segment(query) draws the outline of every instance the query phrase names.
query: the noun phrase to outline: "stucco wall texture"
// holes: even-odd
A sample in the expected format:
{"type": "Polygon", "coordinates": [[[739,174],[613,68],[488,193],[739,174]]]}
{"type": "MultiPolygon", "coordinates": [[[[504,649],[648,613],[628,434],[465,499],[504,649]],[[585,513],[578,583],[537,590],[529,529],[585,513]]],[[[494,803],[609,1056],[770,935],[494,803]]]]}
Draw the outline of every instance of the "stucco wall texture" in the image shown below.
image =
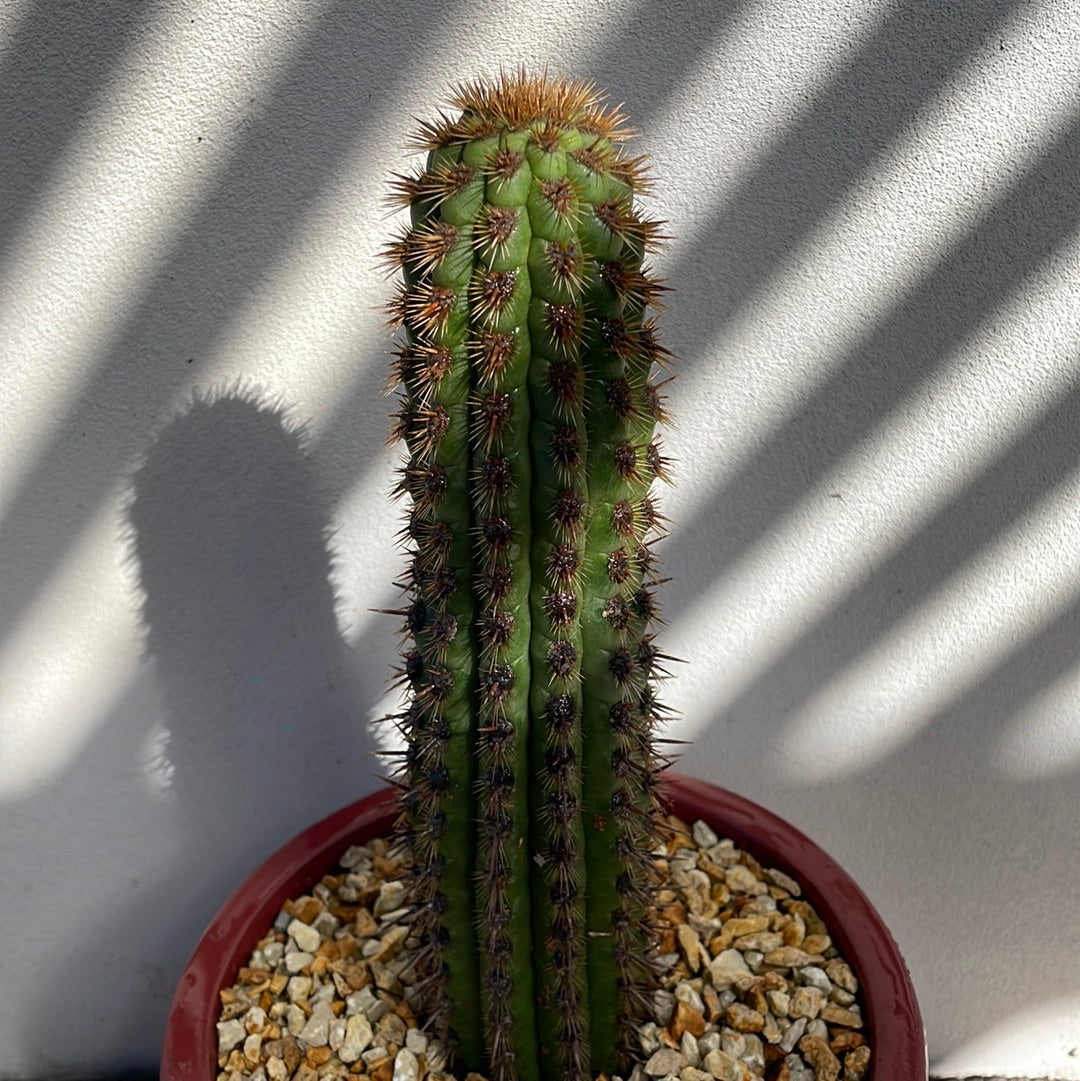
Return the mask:
{"type": "Polygon", "coordinates": [[[1080,3],[1018,0],[527,0],[507,11],[497,0],[6,0],[0,13],[0,1078],[76,1077],[155,1064],[172,987],[201,929],[226,894],[266,853],[312,820],[380,785],[373,720],[392,707],[393,620],[371,613],[395,600],[397,512],[386,502],[396,453],[385,449],[387,345],[379,306],[391,293],[375,257],[397,228],[382,202],[389,172],[410,167],[405,134],[442,102],[449,83],[525,63],[596,80],[629,109],[659,177],[648,207],[673,237],[656,262],[672,287],[663,338],[682,357],[671,395],[679,485],[666,497],[666,647],[685,660],[667,693],[680,715],[670,734],[696,741],[681,768],[746,794],[796,822],[855,875],[894,931],[920,995],[937,1073],[1080,1078],[1080,242],[1080,3]]]}

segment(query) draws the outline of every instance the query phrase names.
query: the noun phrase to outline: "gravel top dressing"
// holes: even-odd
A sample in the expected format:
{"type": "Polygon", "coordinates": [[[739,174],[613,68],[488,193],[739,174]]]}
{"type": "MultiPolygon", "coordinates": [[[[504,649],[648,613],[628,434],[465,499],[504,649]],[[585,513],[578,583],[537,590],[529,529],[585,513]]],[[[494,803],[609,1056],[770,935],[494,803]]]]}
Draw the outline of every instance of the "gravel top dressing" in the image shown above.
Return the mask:
{"type": "MultiPolygon", "coordinates": [[[[653,1018],[638,1030],[639,1059],[623,1081],[862,1081],[868,1073],[871,1054],[853,971],[839,954],[817,912],[802,898],[799,884],[780,871],[767,869],[699,821],[691,827],[672,817],[677,832],[661,851],[667,862],[666,887],[657,895],[663,987],[653,995],[653,1018]]],[[[447,1067],[445,1049],[426,1035],[419,999],[403,878],[409,864],[408,853],[381,839],[347,849],[336,868],[307,894],[288,901],[232,986],[222,991],[218,1039],[219,1081],[484,1081],[475,1073],[456,1079],[447,1067]]]]}

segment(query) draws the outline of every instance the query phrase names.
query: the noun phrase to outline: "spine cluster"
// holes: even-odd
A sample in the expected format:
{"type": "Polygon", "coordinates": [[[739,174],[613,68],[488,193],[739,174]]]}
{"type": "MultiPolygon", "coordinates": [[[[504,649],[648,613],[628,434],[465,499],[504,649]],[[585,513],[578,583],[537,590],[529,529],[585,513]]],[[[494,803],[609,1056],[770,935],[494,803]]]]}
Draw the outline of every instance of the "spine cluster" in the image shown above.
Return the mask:
{"type": "Polygon", "coordinates": [[[663,764],[652,734],[663,712],[653,688],[666,660],[653,639],[659,619],[653,543],[665,530],[650,484],[668,478],[668,464],[653,429],[665,419],[663,370],[671,358],[658,342],[653,317],[662,286],[643,265],[659,225],[640,216],[634,200],[647,184],[643,161],[620,150],[630,133],[621,114],[602,105],[589,85],[520,74],[459,87],[453,102],[457,115],[423,127],[418,142],[429,154],[423,171],[397,179],[394,198],[410,209],[410,226],[386,253],[402,284],[390,307],[391,323],[405,332],[393,371],[402,393],[393,432],[408,448],[398,488],[411,499],[404,533],[410,553],[403,626],[409,641],[400,675],[409,697],[399,721],[407,741],[401,775],[404,822],[414,850],[417,929],[425,944],[432,1015],[466,1068],[485,1069],[495,1081],[588,1077],[613,1068],[649,976],[651,856],[658,830],[657,783],[663,764]]]}

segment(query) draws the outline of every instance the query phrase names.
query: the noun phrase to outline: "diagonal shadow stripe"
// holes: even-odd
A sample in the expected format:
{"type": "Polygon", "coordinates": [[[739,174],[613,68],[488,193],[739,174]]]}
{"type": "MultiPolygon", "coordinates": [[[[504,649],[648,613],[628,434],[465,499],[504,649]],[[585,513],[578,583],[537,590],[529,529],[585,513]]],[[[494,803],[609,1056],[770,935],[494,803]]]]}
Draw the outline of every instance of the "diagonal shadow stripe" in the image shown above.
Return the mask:
{"type": "Polygon", "coordinates": [[[294,241],[305,211],[337,177],[347,157],[377,122],[397,86],[456,9],[451,2],[418,28],[408,12],[389,0],[379,4],[332,6],[297,51],[241,147],[132,307],[131,317],[113,341],[86,364],[94,372],[79,400],[56,423],[56,436],[31,469],[0,524],[0,566],[22,566],[25,573],[0,579],[0,609],[10,632],[133,459],[145,447],[149,433],[166,419],[161,414],[191,383],[195,361],[210,354],[244,301],[294,241]]]}
{"type": "Polygon", "coordinates": [[[1016,293],[1024,281],[1069,242],[1080,225],[1080,116],[986,212],[974,228],[941,257],[937,265],[838,366],[770,440],[683,525],[664,546],[664,561],[685,571],[701,563],[706,576],[716,578],[787,513],[832,468],[922,383],[934,374],[996,308],[1016,293]]]}
{"type": "MultiPolygon", "coordinates": [[[[988,752],[994,750],[1009,721],[1054,683],[1074,670],[1080,662],[1080,600],[1058,614],[1035,634],[1009,653],[982,679],[959,694],[929,718],[923,730],[928,732],[944,724],[951,727],[950,743],[958,744],[970,761],[985,760],[988,752]]],[[[1071,765],[1070,773],[1077,773],[1076,762],[1071,765]]]]}
{"type": "Polygon", "coordinates": [[[763,291],[801,241],[848,195],[948,83],[1022,5],[1022,0],[993,0],[948,6],[933,0],[910,0],[897,6],[791,124],[789,134],[769,147],[758,163],[737,185],[667,274],[675,284],[707,280],[713,288],[695,293],[683,333],[687,364],[699,362],[720,328],[763,291]],[[706,265],[715,264],[718,273],[707,274],[706,265]]]}
{"type": "MultiPolygon", "coordinates": [[[[958,495],[865,580],[836,603],[831,610],[803,632],[797,642],[719,713],[720,724],[731,717],[780,718],[802,705],[937,590],[941,584],[992,543],[995,538],[1025,516],[1046,493],[1068,478],[1080,465],[1080,385],[1076,385],[977,475],[958,495]]],[[[1075,645],[1067,650],[1069,657],[1077,653],[1075,645]]]]}
{"type": "Polygon", "coordinates": [[[98,94],[143,27],[163,5],[159,0],[99,0],[95,3],[40,1],[23,17],[6,52],[8,60],[0,74],[0,170],[0,262],[5,257],[19,227],[25,222],[78,128],[93,109],[98,94]]]}
{"type": "Polygon", "coordinates": [[[618,19],[608,24],[608,33],[601,50],[592,62],[592,71],[579,73],[608,90],[613,101],[625,103],[632,126],[647,134],[649,122],[680,89],[694,69],[748,6],[748,0],[671,0],[663,4],[643,0],[631,10],[620,11],[618,19]]]}

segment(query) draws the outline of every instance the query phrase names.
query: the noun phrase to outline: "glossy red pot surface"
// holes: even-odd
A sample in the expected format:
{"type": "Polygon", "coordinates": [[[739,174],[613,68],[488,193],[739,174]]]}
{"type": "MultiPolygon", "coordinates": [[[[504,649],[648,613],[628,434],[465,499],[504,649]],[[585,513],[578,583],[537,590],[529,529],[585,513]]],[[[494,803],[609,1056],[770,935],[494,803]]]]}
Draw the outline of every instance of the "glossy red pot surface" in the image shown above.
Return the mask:
{"type": "MultiPolygon", "coordinates": [[[[829,856],[788,823],[750,801],[701,780],[670,775],[672,812],[690,822],[700,818],[767,866],[775,866],[796,878],[859,979],[874,1053],[869,1081],[925,1081],[928,1076],[925,1037],[917,1002],[905,964],[885,925],[858,886],[829,856]]],[[[181,977],[169,1014],[160,1072],[161,1081],[213,1081],[217,1074],[216,1055],[220,989],[233,983],[237,973],[273,921],[285,900],[304,893],[332,867],[347,847],[388,833],[396,813],[392,789],[386,788],[314,824],[268,858],[228,899],[203,935],[181,977]]]]}

